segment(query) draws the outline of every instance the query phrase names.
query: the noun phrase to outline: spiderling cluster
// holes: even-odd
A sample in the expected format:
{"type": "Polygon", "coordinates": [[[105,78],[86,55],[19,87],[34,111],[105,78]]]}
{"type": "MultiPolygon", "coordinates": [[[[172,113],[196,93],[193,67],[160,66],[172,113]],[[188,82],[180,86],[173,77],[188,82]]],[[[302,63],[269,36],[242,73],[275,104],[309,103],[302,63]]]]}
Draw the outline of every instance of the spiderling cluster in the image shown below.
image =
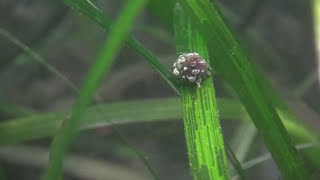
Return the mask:
{"type": "Polygon", "coordinates": [[[187,53],[180,55],[176,61],[174,63],[173,67],[173,71],[174,75],[175,75],[181,79],[186,82],[193,83],[194,83],[200,88],[202,80],[206,78],[211,75],[211,69],[210,67],[202,57],[197,53],[187,53]]]}

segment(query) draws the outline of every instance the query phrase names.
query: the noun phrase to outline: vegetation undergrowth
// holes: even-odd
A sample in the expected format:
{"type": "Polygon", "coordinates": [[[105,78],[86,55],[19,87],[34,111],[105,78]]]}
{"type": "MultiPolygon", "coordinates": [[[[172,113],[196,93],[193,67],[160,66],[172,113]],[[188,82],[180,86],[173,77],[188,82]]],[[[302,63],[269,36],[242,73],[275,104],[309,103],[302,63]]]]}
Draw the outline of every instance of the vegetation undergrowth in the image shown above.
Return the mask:
{"type": "MultiPolygon", "coordinates": [[[[231,179],[227,166],[223,140],[219,121],[218,110],[221,118],[231,118],[245,120],[251,118],[265,142],[285,179],[308,179],[309,175],[300,155],[304,155],[320,167],[319,152],[318,146],[302,153],[298,153],[294,145],[307,142],[316,143],[319,139],[317,133],[311,132],[308,128],[301,124],[273,89],[267,79],[249,59],[246,54],[239,46],[223,19],[216,6],[210,0],[180,0],[182,7],[176,15],[175,26],[177,53],[197,52],[208,61],[215,72],[214,76],[222,77],[235,90],[242,103],[232,99],[215,99],[215,92],[211,76],[203,82],[200,88],[188,85],[182,85],[173,74],[170,68],[165,67],[152,52],[131,35],[127,36],[134,18],[146,2],[142,0],[131,0],[114,25],[97,7],[88,0],[64,0],[67,4],[91,19],[107,31],[111,31],[109,39],[92,67],[75,104],[72,110],[68,111],[23,117],[0,123],[0,145],[11,144],[56,135],[52,144],[49,168],[46,174],[46,179],[61,179],[62,167],[62,160],[71,142],[79,129],[85,129],[98,127],[106,125],[136,122],[156,121],[184,117],[189,158],[193,175],[197,179],[231,179]],[[119,50],[122,42],[124,42],[144,57],[152,66],[171,86],[176,93],[181,96],[183,111],[178,107],[182,107],[178,99],[152,100],[141,102],[123,102],[101,105],[97,105],[87,108],[92,96],[104,74],[108,71],[115,56],[119,50]],[[182,8],[186,13],[181,15],[182,8]],[[68,117],[71,111],[72,117],[68,117]]],[[[0,34],[11,40],[14,44],[22,49],[56,75],[72,88],[77,88],[58,71],[48,64],[39,56],[5,30],[0,29],[0,34]]],[[[234,155],[230,154],[234,158],[233,165],[238,163],[234,155]]],[[[245,179],[242,173],[243,169],[239,168],[240,176],[245,179]]],[[[26,116],[28,112],[20,111],[26,116]]],[[[257,160],[252,164],[258,164],[257,160]]]]}

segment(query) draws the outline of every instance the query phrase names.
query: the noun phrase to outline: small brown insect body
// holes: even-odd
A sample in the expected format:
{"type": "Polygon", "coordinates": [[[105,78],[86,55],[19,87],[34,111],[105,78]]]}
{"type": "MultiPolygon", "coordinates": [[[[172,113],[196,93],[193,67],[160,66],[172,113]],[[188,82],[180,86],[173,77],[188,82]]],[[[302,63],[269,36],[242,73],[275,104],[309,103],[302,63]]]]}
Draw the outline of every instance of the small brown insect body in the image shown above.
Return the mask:
{"type": "Polygon", "coordinates": [[[173,66],[174,67],[173,72],[174,74],[185,82],[194,83],[200,88],[202,80],[206,78],[211,75],[211,69],[210,67],[202,57],[197,53],[187,53],[179,56],[177,60],[175,62],[173,66]]]}

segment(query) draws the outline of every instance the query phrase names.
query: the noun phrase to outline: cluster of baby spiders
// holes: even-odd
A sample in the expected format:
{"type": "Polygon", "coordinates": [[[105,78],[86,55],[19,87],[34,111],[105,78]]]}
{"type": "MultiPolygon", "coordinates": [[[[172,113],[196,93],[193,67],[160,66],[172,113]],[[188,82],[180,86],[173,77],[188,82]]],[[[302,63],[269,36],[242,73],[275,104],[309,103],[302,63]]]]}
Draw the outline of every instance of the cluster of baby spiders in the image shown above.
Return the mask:
{"type": "Polygon", "coordinates": [[[187,53],[180,55],[176,61],[174,63],[173,67],[173,71],[174,75],[175,75],[181,79],[186,82],[193,83],[195,83],[200,89],[202,81],[206,78],[211,75],[211,69],[209,65],[206,62],[199,54],[194,52],[195,53],[187,53]]]}

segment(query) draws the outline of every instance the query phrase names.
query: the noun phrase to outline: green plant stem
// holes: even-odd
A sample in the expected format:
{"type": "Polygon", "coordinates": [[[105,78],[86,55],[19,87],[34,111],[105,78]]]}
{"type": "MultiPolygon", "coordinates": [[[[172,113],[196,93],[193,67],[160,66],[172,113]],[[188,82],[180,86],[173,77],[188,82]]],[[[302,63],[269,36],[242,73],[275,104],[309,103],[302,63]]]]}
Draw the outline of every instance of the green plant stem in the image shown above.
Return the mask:
{"type": "Polygon", "coordinates": [[[293,145],[275,108],[276,103],[272,93],[268,91],[269,82],[258,71],[254,65],[247,57],[245,53],[240,47],[233,35],[223,20],[220,13],[210,0],[179,0],[180,4],[192,18],[197,25],[201,33],[205,38],[211,59],[210,59],[214,69],[220,75],[235,89],[239,97],[249,114],[258,131],[263,138],[265,142],[284,178],[290,180],[301,179],[309,179],[309,175],[299,154],[293,145]]]}
{"type": "Polygon", "coordinates": [[[92,66],[90,70],[78,97],[73,108],[71,117],[65,122],[63,126],[55,137],[51,145],[49,165],[45,175],[45,180],[58,180],[62,178],[62,163],[65,153],[68,149],[71,142],[74,138],[78,129],[80,128],[83,122],[79,121],[80,118],[83,114],[87,104],[89,104],[92,96],[96,89],[99,83],[103,77],[104,73],[108,71],[114,58],[119,50],[121,46],[122,41],[126,38],[135,18],[145,4],[147,0],[129,0],[119,17],[111,32],[108,40],[103,47],[101,52],[92,66]]]}
{"type": "MultiPolygon", "coordinates": [[[[229,171],[228,170],[222,132],[219,120],[214,88],[212,77],[208,77],[202,84],[200,88],[196,87],[196,85],[190,85],[182,84],[180,91],[183,109],[183,115],[189,162],[193,177],[198,180],[211,180],[216,179],[223,180],[230,179],[229,171]]],[[[202,38],[194,26],[192,26],[191,22],[178,4],[175,9],[174,27],[175,31],[177,51],[178,54],[186,52],[197,52],[205,59],[209,59],[207,52],[206,46],[202,38]]]]}

